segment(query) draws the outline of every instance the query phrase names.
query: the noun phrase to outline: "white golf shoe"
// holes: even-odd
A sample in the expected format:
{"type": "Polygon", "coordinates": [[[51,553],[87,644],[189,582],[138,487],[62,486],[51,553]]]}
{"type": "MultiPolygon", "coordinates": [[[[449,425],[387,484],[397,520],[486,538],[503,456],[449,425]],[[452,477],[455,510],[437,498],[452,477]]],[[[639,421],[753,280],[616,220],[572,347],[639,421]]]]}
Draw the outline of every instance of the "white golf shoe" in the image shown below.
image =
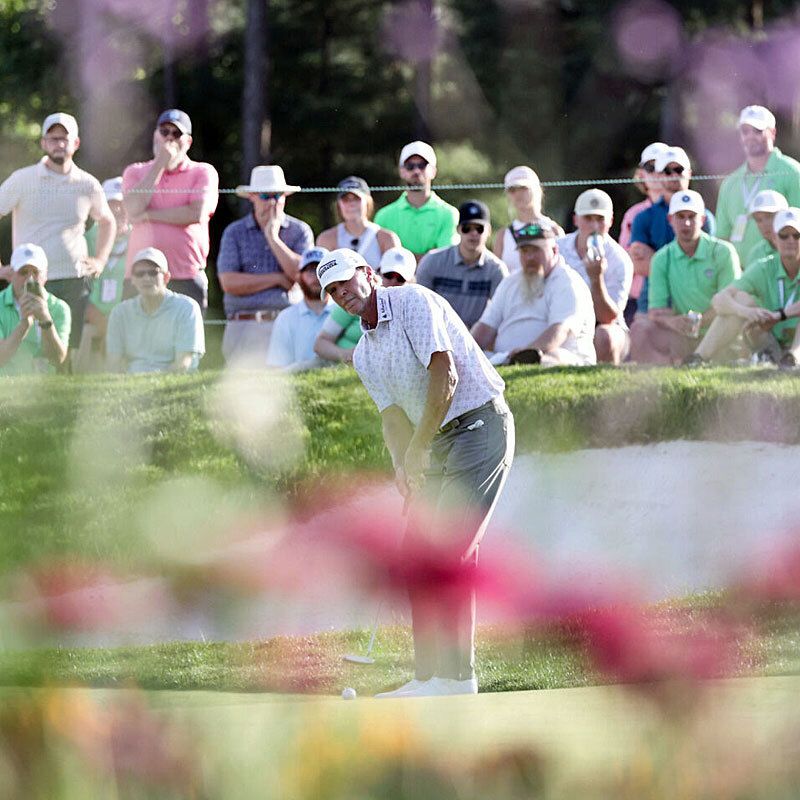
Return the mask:
{"type": "Polygon", "coordinates": [[[373,697],[377,699],[383,699],[400,697],[404,697],[413,694],[426,685],[430,681],[421,681],[417,679],[412,679],[412,680],[400,687],[394,690],[377,694],[373,697]]]}

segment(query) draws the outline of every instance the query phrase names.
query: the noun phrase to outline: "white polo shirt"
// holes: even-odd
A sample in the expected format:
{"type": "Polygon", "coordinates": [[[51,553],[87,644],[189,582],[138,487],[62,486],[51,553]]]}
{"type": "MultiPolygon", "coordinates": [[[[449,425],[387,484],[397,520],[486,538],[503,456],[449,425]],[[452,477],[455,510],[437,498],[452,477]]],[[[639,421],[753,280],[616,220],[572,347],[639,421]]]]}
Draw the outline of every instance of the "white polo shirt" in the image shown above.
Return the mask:
{"type": "Polygon", "coordinates": [[[393,404],[399,406],[416,427],[423,417],[429,380],[428,368],[433,353],[449,351],[454,359],[458,380],[453,399],[442,426],[457,417],[486,403],[503,393],[505,385],[452,307],[439,295],[421,286],[412,284],[399,287],[377,288],[378,324],[373,330],[362,326],[364,333],[354,351],[353,363],[366,389],[381,412],[393,404]]]}
{"type": "Polygon", "coordinates": [[[587,285],[578,274],[562,260],[546,278],[541,295],[530,300],[525,299],[523,293],[525,277],[524,272],[514,273],[502,281],[479,321],[497,331],[494,348],[495,352],[506,352],[528,346],[549,327],[557,323],[565,323],[569,328],[569,334],[562,348],[574,353],[586,364],[596,364],[596,357],[593,341],[594,337],[595,319],[592,297],[587,285]]]}
{"type": "MultiPolygon", "coordinates": [[[[606,287],[609,297],[620,310],[616,321],[627,330],[627,326],[624,319],[624,310],[627,303],[633,277],[633,264],[628,252],[610,237],[604,236],[603,242],[607,264],[607,268],[604,274],[606,287]]],[[[557,239],[559,251],[569,266],[573,268],[583,279],[590,288],[591,282],[586,270],[583,260],[578,253],[576,245],[578,232],[576,231],[557,239]]]]}
{"type": "Polygon", "coordinates": [[[27,241],[43,247],[48,259],[48,280],[54,280],[81,277],[80,261],[87,256],[87,247],[84,235],[88,216],[98,218],[104,213],[110,213],[101,185],[93,176],[74,165],[66,175],[59,174],[45,167],[45,157],[36,164],[14,171],[0,186],[0,215],[12,214],[12,238],[14,247],[27,241]]]}

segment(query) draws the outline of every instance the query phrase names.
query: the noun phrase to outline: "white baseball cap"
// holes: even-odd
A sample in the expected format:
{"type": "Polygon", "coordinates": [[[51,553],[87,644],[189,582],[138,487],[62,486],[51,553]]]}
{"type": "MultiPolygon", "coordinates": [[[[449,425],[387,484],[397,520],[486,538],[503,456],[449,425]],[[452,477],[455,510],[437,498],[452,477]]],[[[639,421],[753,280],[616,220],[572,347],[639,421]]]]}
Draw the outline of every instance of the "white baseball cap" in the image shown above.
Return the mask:
{"type": "Polygon", "coordinates": [[[431,145],[425,142],[417,140],[405,145],[401,151],[399,161],[400,167],[412,156],[416,155],[422,158],[436,168],[437,162],[435,153],[431,145]]]}
{"type": "Polygon", "coordinates": [[[504,177],[504,188],[507,190],[514,187],[528,187],[535,188],[540,186],[540,179],[534,170],[527,166],[522,165],[513,168],[508,171],[504,177]]]}
{"type": "Polygon", "coordinates": [[[45,252],[40,246],[30,243],[24,243],[17,246],[12,253],[10,265],[16,273],[26,266],[34,266],[40,271],[46,271],[48,266],[48,261],[45,252]]]}
{"type": "Polygon", "coordinates": [[[301,257],[300,269],[301,271],[309,265],[314,263],[318,264],[327,258],[330,252],[327,248],[314,246],[305,250],[301,257]]]}
{"type": "Polygon", "coordinates": [[[123,181],[122,177],[115,177],[103,181],[102,188],[106,198],[109,201],[113,200],[122,201],[123,199],[123,193],[122,189],[123,181]]]}
{"type": "Polygon", "coordinates": [[[746,124],[761,131],[768,129],[774,129],[776,126],[776,120],[774,115],[765,107],[758,105],[751,105],[742,109],[739,116],[738,127],[746,124]]]}
{"type": "Polygon", "coordinates": [[[691,162],[684,148],[671,146],[661,151],[655,156],[655,167],[658,172],[663,172],[669,163],[676,163],[684,167],[685,170],[691,170],[691,162]]]}
{"type": "Polygon", "coordinates": [[[320,299],[325,300],[328,286],[335,282],[348,280],[354,276],[359,267],[368,266],[362,256],[348,248],[340,248],[330,252],[327,258],[318,265],[317,274],[321,287],[320,299]]]}
{"type": "Polygon", "coordinates": [[[773,229],[775,233],[779,233],[784,227],[791,227],[800,233],[800,208],[790,207],[780,211],[776,215],[773,221],[773,229]]]}
{"type": "Polygon", "coordinates": [[[677,191],[671,198],[669,206],[669,214],[671,215],[681,211],[692,211],[699,215],[705,214],[705,204],[701,195],[697,192],[693,190],[677,191]]]}
{"type": "Polygon", "coordinates": [[[789,208],[787,199],[780,193],[774,190],[767,189],[759,192],[750,204],[749,213],[752,214],[758,212],[776,212],[789,208]]]}
{"type": "Polygon", "coordinates": [[[385,251],[381,258],[379,266],[377,271],[381,274],[391,272],[395,272],[408,281],[413,280],[415,273],[417,264],[413,253],[407,249],[402,247],[392,247],[385,251]]]}
{"type": "Polygon", "coordinates": [[[161,250],[154,247],[147,247],[137,252],[132,263],[134,265],[139,262],[144,261],[148,261],[156,265],[164,272],[168,272],[168,264],[166,256],[161,250]]]}
{"type": "Polygon", "coordinates": [[[78,123],[74,116],[63,112],[57,112],[47,116],[42,125],[42,136],[45,136],[52,127],[57,124],[63,126],[66,130],[69,138],[78,138],[78,123]]]}
{"type": "Polygon", "coordinates": [[[594,215],[601,215],[609,222],[613,216],[613,203],[610,196],[605,192],[597,188],[593,188],[583,192],[577,197],[574,208],[575,214],[579,216],[594,215]]]}
{"type": "Polygon", "coordinates": [[[659,153],[669,149],[668,145],[662,142],[654,142],[644,148],[641,154],[639,164],[642,165],[648,162],[656,159],[659,153]]]}

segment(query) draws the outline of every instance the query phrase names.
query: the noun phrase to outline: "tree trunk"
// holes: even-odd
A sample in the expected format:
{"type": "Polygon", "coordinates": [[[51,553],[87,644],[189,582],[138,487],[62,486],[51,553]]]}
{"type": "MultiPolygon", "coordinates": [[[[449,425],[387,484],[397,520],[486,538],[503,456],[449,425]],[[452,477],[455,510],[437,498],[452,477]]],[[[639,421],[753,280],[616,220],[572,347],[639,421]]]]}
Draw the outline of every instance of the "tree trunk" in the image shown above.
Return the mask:
{"type": "MultiPolygon", "coordinates": [[[[415,107],[414,132],[417,139],[429,142],[431,133],[430,124],[432,64],[434,54],[432,50],[424,60],[419,61],[416,68],[414,91],[415,107]]],[[[436,22],[434,11],[434,0],[418,0],[420,11],[420,17],[424,20],[426,25],[435,26],[436,22]]]]}
{"type": "Polygon", "coordinates": [[[241,175],[243,181],[248,182],[252,168],[269,160],[270,143],[269,138],[269,126],[266,113],[268,84],[268,0],[247,0],[247,21],[245,29],[245,41],[244,84],[242,98],[242,154],[241,175]]]}

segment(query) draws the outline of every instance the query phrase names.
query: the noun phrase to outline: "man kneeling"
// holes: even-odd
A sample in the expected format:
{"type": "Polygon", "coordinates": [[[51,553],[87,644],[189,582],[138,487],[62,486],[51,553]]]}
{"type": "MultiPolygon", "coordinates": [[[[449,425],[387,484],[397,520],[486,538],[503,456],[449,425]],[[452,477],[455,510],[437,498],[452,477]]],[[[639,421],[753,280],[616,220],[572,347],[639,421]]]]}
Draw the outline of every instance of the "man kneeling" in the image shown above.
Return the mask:
{"type": "Polygon", "coordinates": [[[172,292],[166,287],[170,278],[166,256],[157,248],[149,247],[137,252],[132,265],[131,280],[140,296],[122,302],[112,310],[109,318],[106,344],[108,364],[110,371],[132,373],[194,370],[205,351],[204,333],[201,310],[197,302],[190,297],[172,292]]]}
{"type": "Polygon", "coordinates": [[[773,222],[778,251],[753,263],[740,278],[714,297],[713,305],[718,315],[695,352],[686,362],[690,365],[699,365],[706,361],[720,358],[738,335],[744,330],[744,340],[761,361],[776,363],[785,368],[796,367],[800,358],[800,335],[797,324],[800,312],[800,208],[790,208],[777,212],[773,222]]]}

